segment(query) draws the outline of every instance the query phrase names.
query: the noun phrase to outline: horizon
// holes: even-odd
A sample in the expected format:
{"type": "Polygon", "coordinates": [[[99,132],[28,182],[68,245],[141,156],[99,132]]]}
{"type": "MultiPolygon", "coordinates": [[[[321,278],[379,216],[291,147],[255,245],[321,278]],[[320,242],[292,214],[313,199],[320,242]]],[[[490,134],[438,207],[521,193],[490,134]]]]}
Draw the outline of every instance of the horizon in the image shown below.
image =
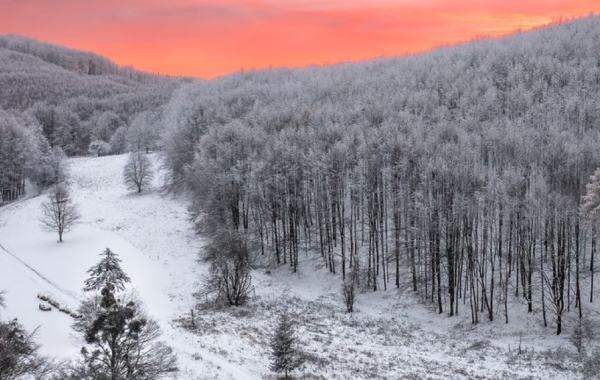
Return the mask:
{"type": "Polygon", "coordinates": [[[276,68],[298,68],[330,65],[417,54],[444,46],[450,46],[484,37],[494,38],[600,12],[600,3],[590,0],[577,1],[555,0],[550,1],[536,0],[524,3],[514,1],[436,0],[425,1],[405,0],[400,1],[380,0],[369,2],[363,0],[318,2],[314,0],[294,0],[280,4],[271,0],[242,0],[221,2],[201,0],[176,0],[165,5],[156,0],[136,0],[81,3],[71,0],[57,0],[52,4],[35,0],[27,0],[0,5],[0,34],[13,34],[73,49],[93,52],[106,57],[117,64],[164,75],[211,79],[240,71],[276,68]],[[51,11],[54,17],[45,17],[51,11]]]}

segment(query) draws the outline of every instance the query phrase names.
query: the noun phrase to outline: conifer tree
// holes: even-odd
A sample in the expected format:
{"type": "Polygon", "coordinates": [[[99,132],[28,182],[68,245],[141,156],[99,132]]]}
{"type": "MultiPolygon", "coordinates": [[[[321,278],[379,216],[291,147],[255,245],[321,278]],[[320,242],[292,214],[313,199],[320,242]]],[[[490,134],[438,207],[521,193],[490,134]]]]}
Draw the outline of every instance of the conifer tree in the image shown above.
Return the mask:
{"type": "Polygon", "coordinates": [[[297,339],[295,335],[295,330],[290,316],[287,312],[283,312],[279,317],[279,321],[271,341],[272,357],[272,362],[270,366],[271,371],[278,373],[284,373],[287,380],[289,373],[301,366],[303,362],[302,353],[297,343],[297,339]]]}
{"type": "Polygon", "coordinates": [[[92,267],[86,272],[90,274],[90,279],[85,281],[84,291],[90,291],[99,290],[108,285],[112,285],[116,291],[121,291],[125,289],[125,284],[131,281],[129,277],[122,269],[120,265],[121,260],[119,259],[117,254],[111,251],[110,248],[106,248],[106,250],[101,254],[102,258],[100,262],[92,267]]]}
{"type": "Polygon", "coordinates": [[[114,293],[115,289],[113,284],[109,283],[101,291],[101,297],[97,313],[82,329],[87,346],[82,349],[83,361],[87,370],[93,379],[122,380],[154,380],[177,371],[176,358],[170,347],[157,340],[161,334],[160,328],[157,322],[147,316],[136,300],[129,296],[117,298],[114,293]]]}

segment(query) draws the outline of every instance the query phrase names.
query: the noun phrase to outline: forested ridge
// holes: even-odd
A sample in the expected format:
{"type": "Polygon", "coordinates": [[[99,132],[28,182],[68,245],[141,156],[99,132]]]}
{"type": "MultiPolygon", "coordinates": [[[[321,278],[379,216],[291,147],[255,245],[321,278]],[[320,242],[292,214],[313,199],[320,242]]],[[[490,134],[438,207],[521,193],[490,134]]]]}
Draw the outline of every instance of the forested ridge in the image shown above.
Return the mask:
{"type": "Polygon", "coordinates": [[[187,84],[177,90],[164,110],[164,162],[171,190],[190,191],[193,196],[192,217],[197,230],[212,237],[213,246],[221,246],[224,233],[237,242],[241,238],[252,252],[249,260],[289,266],[295,272],[305,255],[319,254],[327,268],[349,282],[371,290],[412,289],[441,314],[469,313],[473,322],[500,319],[510,322],[513,303],[526,304],[525,312],[561,333],[566,315],[585,319],[594,307],[593,277],[595,273],[597,184],[591,184],[583,207],[586,185],[600,164],[600,18],[593,16],[499,39],[485,39],[409,57],[310,69],[243,72],[212,81],[187,84]]]}
{"type": "Polygon", "coordinates": [[[85,52],[71,49],[15,35],[4,35],[0,37],[0,48],[9,51],[17,52],[34,57],[38,58],[43,61],[73,72],[84,75],[103,76],[112,76],[112,80],[118,81],[119,76],[123,82],[129,81],[144,84],[156,84],[163,83],[167,84],[171,82],[170,76],[162,76],[137,70],[132,67],[123,67],[116,64],[105,57],[99,55],[91,52],[85,52]]]}
{"type": "Polygon", "coordinates": [[[17,36],[0,36],[0,189],[2,193],[0,204],[15,199],[23,193],[26,176],[42,187],[57,182],[50,166],[64,155],[105,154],[126,152],[133,139],[145,135],[145,144],[150,145],[158,138],[158,123],[163,105],[167,103],[176,87],[190,79],[174,78],[141,72],[131,68],[118,66],[106,58],[90,53],[73,50],[17,36]]]}

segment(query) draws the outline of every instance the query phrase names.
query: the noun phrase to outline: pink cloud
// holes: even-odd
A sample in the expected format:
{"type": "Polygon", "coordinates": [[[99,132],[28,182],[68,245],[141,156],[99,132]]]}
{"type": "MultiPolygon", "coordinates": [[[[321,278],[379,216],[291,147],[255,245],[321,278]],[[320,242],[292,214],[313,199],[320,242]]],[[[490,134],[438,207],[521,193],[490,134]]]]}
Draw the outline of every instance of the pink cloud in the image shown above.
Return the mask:
{"type": "Polygon", "coordinates": [[[519,28],[527,29],[561,18],[569,18],[600,11],[600,2],[589,0],[572,1],[562,0],[437,0],[427,1],[405,0],[356,0],[352,1],[332,0],[246,0],[236,1],[176,0],[167,1],[157,0],[3,0],[0,4],[0,33],[15,33],[79,49],[95,51],[123,64],[132,64],[138,68],[165,73],[211,77],[244,68],[259,68],[271,66],[298,66],[366,59],[383,55],[394,55],[423,50],[434,46],[466,40],[479,35],[501,35],[519,28]]]}

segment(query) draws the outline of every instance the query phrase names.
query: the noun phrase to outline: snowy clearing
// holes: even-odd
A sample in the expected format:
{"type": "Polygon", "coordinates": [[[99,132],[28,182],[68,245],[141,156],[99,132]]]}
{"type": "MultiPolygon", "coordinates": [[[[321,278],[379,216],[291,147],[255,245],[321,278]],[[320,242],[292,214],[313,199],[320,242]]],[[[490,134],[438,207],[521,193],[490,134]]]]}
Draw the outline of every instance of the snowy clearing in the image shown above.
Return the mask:
{"type": "Polygon", "coordinates": [[[122,171],[127,155],[101,158],[80,158],[71,160],[70,182],[74,199],[79,205],[83,221],[64,237],[64,243],[57,243],[57,235],[41,230],[39,221],[40,209],[44,196],[24,200],[2,208],[0,216],[0,289],[7,289],[7,315],[18,318],[30,331],[39,327],[37,334],[44,353],[59,357],[72,357],[78,354],[81,347],[71,328],[72,318],[55,310],[49,313],[38,310],[37,293],[46,294],[72,309],[76,308],[83,295],[81,290],[89,268],[99,260],[99,254],[107,247],[121,255],[123,268],[132,277],[132,285],[144,301],[150,314],[160,321],[164,333],[163,337],[178,353],[182,379],[224,378],[247,379],[257,378],[251,372],[230,363],[225,359],[201,348],[194,336],[172,326],[171,320],[195,306],[192,294],[197,286],[201,271],[196,263],[197,252],[201,243],[189,229],[185,204],[161,195],[154,189],[139,195],[128,191],[122,183],[122,171]]]}

